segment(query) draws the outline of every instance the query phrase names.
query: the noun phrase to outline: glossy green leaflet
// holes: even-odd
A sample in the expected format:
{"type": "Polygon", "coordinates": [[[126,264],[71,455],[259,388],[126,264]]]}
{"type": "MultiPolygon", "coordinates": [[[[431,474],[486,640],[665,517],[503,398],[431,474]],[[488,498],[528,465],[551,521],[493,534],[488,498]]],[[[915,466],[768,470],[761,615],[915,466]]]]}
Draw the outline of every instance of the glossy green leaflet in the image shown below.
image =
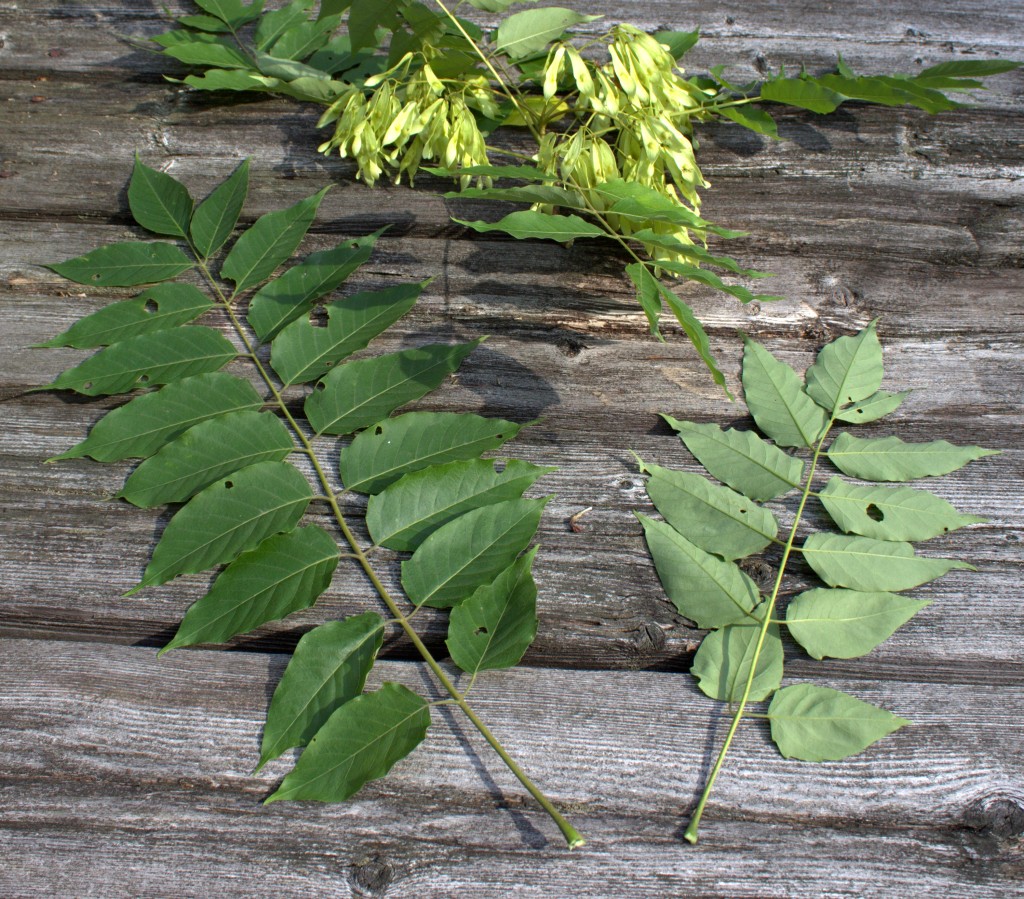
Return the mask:
{"type": "Polygon", "coordinates": [[[196,644],[218,643],[313,605],[331,583],[341,559],[353,562],[374,587],[389,617],[372,610],[314,628],[302,637],[269,705],[258,768],[294,748],[304,748],[293,769],[268,799],[345,800],[369,781],[383,776],[426,738],[433,704],[401,684],[386,682],[368,693],[363,690],[387,633],[398,630],[416,647],[449,702],[459,707],[558,826],[571,849],[584,841],[488,730],[465,697],[480,671],[518,664],[537,632],[536,590],[530,570],[537,551],[530,548],[548,497],[523,498],[538,479],[553,470],[514,459],[481,458],[516,437],[521,424],[467,413],[394,412],[441,386],[479,342],[440,344],[350,359],[411,309],[427,281],[335,298],[332,294],[371,256],[378,233],[309,255],[274,278],[305,237],[327,190],[258,219],[229,245],[248,189],[248,161],[197,206],[184,185],[137,160],[127,195],[138,225],[174,240],[114,244],[51,267],[78,284],[146,288],[137,298],[102,307],[44,345],[100,349],[44,388],[100,395],[138,394],[100,419],[86,439],[54,458],[139,459],[120,496],[142,508],[178,503],[134,592],[223,565],[208,592],[193,604],[163,652],[196,644]],[[448,643],[454,665],[471,675],[470,688],[460,690],[414,629],[410,614],[423,605],[450,609],[448,643]],[[360,542],[342,511],[340,498],[347,490],[367,495],[371,547],[360,542]],[[402,598],[384,587],[381,565],[370,553],[381,548],[401,553],[402,598]],[[351,436],[340,455],[340,489],[314,444],[329,436],[351,436]],[[312,503],[325,504],[343,540],[344,552],[326,529],[304,520],[312,503]],[[304,411],[294,412],[282,392],[300,385],[304,411]],[[302,458],[313,471],[312,483],[289,459],[302,458]],[[173,279],[188,271],[205,289],[173,279]]]}

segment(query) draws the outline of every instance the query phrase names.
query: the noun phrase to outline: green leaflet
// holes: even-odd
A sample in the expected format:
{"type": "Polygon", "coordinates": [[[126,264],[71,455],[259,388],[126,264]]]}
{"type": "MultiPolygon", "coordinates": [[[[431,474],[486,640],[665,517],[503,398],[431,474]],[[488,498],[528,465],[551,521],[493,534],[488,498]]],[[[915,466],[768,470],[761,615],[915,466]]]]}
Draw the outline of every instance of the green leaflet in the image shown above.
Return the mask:
{"type": "Polygon", "coordinates": [[[393,324],[413,307],[428,282],[404,284],[382,290],[361,292],[325,306],[328,318],[327,326],[316,326],[308,317],[302,316],[283,329],[273,341],[271,363],[285,385],[312,381],[326,373],[339,362],[358,350],[365,348],[369,342],[393,324]]]}
{"type": "Polygon", "coordinates": [[[384,634],[384,621],[376,612],[367,612],[339,621],[327,622],[307,633],[300,640],[271,701],[264,730],[258,770],[289,748],[307,745],[335,711],[361,694],[368,674],[382,645],[384,634]]]}
{"type": "Polygon", "coordinates": [[[493,37],[494,49],[514,60],[522,59],[544,50],[550,42],[558,38],[571,26],[597,20],[600,16],[581,14],[568,9],[556,7],[527,10],[513,14],[502,21],[493,37]]]}
{"type": "Polygon", "coordinates": [[[256,0],[248,5],[244,5],[238,0],[195,0],[197,5],[232,27],[236,29],[256,19],[261,13],[263,6],[263,0],[256,0]]]}
{"type": "Polygon", "coordinates": [[[237,240],[225,259],[220,272],[222,277],[235,283],[235,294],[261,283],[292,255],[311,225],[321,201],[329,189],[328,187],[284,210],[268,213],[261,217],[237,240]]]}
{"type": "Polygon", "coordinates": [[[916,557],[911,543],[882,541],[864,537],[816,533],[808,537],[801,549],[805,560],[826,583],[835,587],[846,587],[863,591],[900,591],[910,589],[935,579],[954,569],[977,570],[972,566],[959,560],[936,558],[916,557]]]}
{"type": "Polygon", "coordinates": [[[959,447],[942,440],[925,443],[907,443],[894,436],[874,439],[857,438],[843,432],[832,444],[827,454],[830,461],[846,474],[866,480],[885,481],[903,481],[929,476],[938,476],[957,470],[969,462],[986,456],[998,454],[999,450],[991,450],[976,446],[959,447]]]}
{"type": "Polygon", "coordinates": [[[885,592],[866,593],[852,590],[815,588],[802,593],[791,602],[786,613],[786,625],[794,639],[814,658],[853,658],[866,654],[883,642],[919,611],[928,605],[929,601],[917,601],[885,592]]]}
{"type": "Polygon", "coordinates": [[[197,424],[169,443],[139,466],[128,479],[120,496],[138,507],[149,508],[168,503],[183,502],[200,490],[242,468],[259,462],[284,460],[296,448],[287,429],[275,415],[248,410],[224,414],[214,419],[197,424]]]}
{"type": "MultiPolygon", "coordinates": [[[[730,257],[713,254],[698,244],[687,244],[672,236],[659,233],[647,228],[632,233],[632,238],[647,245],[659,247],[688,256],[698,263],[707,263],[739,275],[756,278],[769,277],[766,273],[744,268],[735,260],[730,257]]],[[[753,298],[748,291],[735,295],[749,299],[753,298]]],[[[683,266],[672,270],[684,274],[687,268],[683,266]]],[[[719,287],[716,283],[709,285],[719,287]]]]}
{"type": "Polygon", "coordinates": [[[658,510],[677,531],[699,547],[729,560],[746,556],[761,550],[777,536],[778,525],[771,513],[727,487],[714,486],[700,475],[666,469],[640,462],[640,470],[651,475],[646,487],[648,494],[658,510]]]}
{"type": "Polygon", "coordinates": [[[752,666],[756,668],[749,698],[754,701],[765,699],[780,687],[783,671],[783,651],[778,625],[770,625],[765,634],[763,646],[754,665],[754,653],[760,637],[761,626],[732,624],[713,631],[705,638],[695,657],[691,672],[697,678],[700,689],[709,697],[728,702],[737,702],[742,698],[752,666]]]}
{"type": "Polygon", "coordinates": [[[825,430],[827,414],[803,390],[799,379],[793,369],[778,360],[764,348],[745,337],[745,345],[742,370],[742,380],[747,406],[759,428],[780,446],[811,447],[825,430]]]}
{"type": "Polygon", "coordinates": [[[246,55],[230,43],[227,38],[208,40],[199,40],[177,43],[164,48],[163,54],[189,65],[245,70],[252,64],[246,55]]]}
{"type": "Polygon", "coordinates": [[[535,547],[514,562],[491,583],[480,587],[467,599],[452,610],[446,644],[453,662],[463,670],[474,675],[483,670],[513,667],[519,662],[536,635],[538,624],[536,609],[537,589],[530,571],[537,551],[535,547]]]}
{"type": "Polygon", "coordinates": [[[259,51],[269,52],[275,41],[291,28],[307,22],[308,18],[308,11],[313,5],[313,0],[295,0],[279,9],[268,12],[261,16],[254,35],[254,45],[259,51]]]}
{"type": "Polygon", "coordinates": [[[386,682],[379,690],[356,698],[338,708],[312,739],[293,770],[285,778],[280,788],[265,801],[296,800],[341,801],[350,797],[369,781],[385,776],[391,768],[421,743],[430,724],[429,707],[423,699],[402,685],[386,682]]]}
{"type": "Polygon", "coordinates": [[[812,761],[840,760],[856,754],[887,735],[910,723],[904,719],[836,690],[801,684],[782,689],[774,696],[768,711],[772,737],[784,757],[812,761]]]}
{"type": "Polygon", "coordinates": [[[582,198],[577,192],[545,184],[537,184],[502,188],[489,188],[483,189],[469,188],[459,191],[447,192],[445,197],[455,199],[484,199],[523,203],[539,203],[576,209],[585,209],[582,198]]]}
{"type": "Polygon", "coordinates": [[[186,326],[171,330],[138,335],[119,342],[101,351],[73,368],[66,371],[44,389],[65,389],[91,396],[125,393],[137,388],[169,383],[190,376],[218,370],[238,354],[232,344],[218,332],[206,327],[186,326]]]}
{"type": "Polygon", "coordinates": [[[443,380],[457,369],[465,357],[482,342],[482,338],[468,343],[455,345],[435,344],[349,363],[334,369],[318,384],[305,402],[305,414],[317,434],[344,435],[376,423],[400,406],[420,398],[440,385],[443,380]]]}
{"type": "Polygon", "coordinates": [[[653,35],[658,42],[667,47],[673,58],[678,60],[699,41],[699,31],[687,32],[664,30],[657,32],[653,35]]]}
{"type": "Polygon", "coordinates": [[[249,172],[249,160],[245,159],[229,178],[217,187],[195,210],[191,218],[190,233],[194,245],[202,257],[206,258],[217,252],[226,242],[231,235],[237,223],[248,192],[249,172]]]}
{"type": "Polygon", "coordinates": [[[331,250],[311,254],[301,263],[289,269],[280,277],[261,288],[252,298],[247,316],[249,323],[262,341],[274,336],[284,327],[307,313],[319,298],[340,286],[357,268],[370,258],[378,233],[340,244],[331,250]]]}
{"type": "Polygon", "coordinates": [[[917,541],[929,539],[970,524],[986,522],[986,518],[970,515],[962,515],[947,501],[929,492],[908,487],[891,488],[854,486],[837,477],[831,479],[818,496],[829,514],[843,531],[881,540],[900,541],[917,541]]]}
{"type": "Polygon", "coordinates": [[[529,165],[476,165],[454,168],[424,167],[423,171],[440,177],[451,178],[460,177],[466,175],[475,177],[508,178],[531,181],[548,181],[555,180],[554,176],[546,173],[535,166],[529,165]]]}
{"type": "Polygon", "coordinates": [[[288,463],[268,461],[249,466],[204,489],[177,512],[165,529],[141,581],[129,594],[147,587],[165,583],[182,574],[195,573],[237,558],[241,553],[254,548],[270,535],[291,530],[299,521],[312,497],[310,486],[301,473],[288,463]]]}
{"type": "Polygon", "coordinates": [[[776,139],[779,137],[776,123],[769,113],[754,107],[725,107],[720,110],[721,115],[753,131],[776,139]]]}
{"type": "Polygon", "coordinates": [[[259,409],[264,402],[249,383],[229,374],[217,372],[189,377],[168,385],[156,392],[143,395],[110,412],[95,425],[86,439],[50,461],[89,456],[98,461],[107,462],[135,457],[147,458],[167,442],[194,425],[225,413],[259,409]]]}
{"type": "Polygon", "coordinates": [[[821,114],[832,112],[842,103],[843,96],[818,83],[813,79],[780,77],[766,82],[762,85],[760,95],[762,99],[809,110],[821,114]]]}
{"type": "Polygon", "coordinates": [[[175,648],[203,643],[222,643],[237,635],[311,606],[329,585],[338,561],[338,549],[333,539],[319,527],[309,526],[268,537],[252,550],[243,553],[220,574],[209,592],[188,610],[175,636],[161,651],[160,655],[175,648]]]}
{"type": "Polygon", "coordinates": [[[407,473],[452,461],[476,458],[485,452],[496,449],[515,437],[523,426],[506,420],[482,417],[471,413],[445,413],[411,412],[380,422],[357,435],[350,445],[342,449],[340,456],[340,476],[347,489],[362,493],[376,494],[407,473]]]}
{"type": "Polygon", "coordinates": [[[158,234],[185,238],[188,233],[194,204],[186,187],[169,175],[144,165],[136,154],[134,171],[128,189],[128,200],[133,217],[144,228],[158,234]]]}
{"type": "Polygon", "coordinates": [[[646,264],[638,262],[626,266],[625,271],[636,289],[636,298],[648,321],[651,334],[660,338],[659,321],[663,306],[661,286],[646,264]]]}
{"type": "Polygon", "coordinates": [[[816,361],[806,372],[806,393],[820,406],[833,415],[842,407],[865,400],[875,395],[881,384],[883,375],[882,352],[876,330],[877,319],[856,335],[841,337],[822,348],[816,361]]]}
{"type": "Polygon", "coordinates": [[[96,286],[135,286],[165,281],[175,277],[191,267],[192,263],[178,247],[167,243],[144,243],[127,242],[106,245],[83,255],[48,267],[61,276],[81,284],[96,286]]]}
{"type": "Polygon", "coordinates": [[[746,620],[761,598],[755,584],[737,565],[706,552],[689,541],[669,525],[636,513],[643,526],[647,543],[664,589],[680,614],[694,621],[699,628],[714,628],[746,620]]]}
{"type": "Polygon", "coordinates": [[[466,599],[479,587],[490,582],[509,566],[531,541],[538,527],[541,514],[550,497],[535,499],[516,499],[486,506],[466,513],[435,530],[419,547],[410,559],[402,564],[402,584],[410,600],[417,606],[426,605],[438,608],[449,608],[466,599]]]}
{"type": "Polygon", "coordinates": [[[520,497],[538,478],[555,470],[551,467],[540,467],[515,459],[501,462],[473,459],[438,465],[407,474],[375,496],[371,496],[367,505],[366,524],[374,543],[395,550],[412,552],[438,527],[472,509],[520,497]]]}
{"type": "Polygon", "coordinates": [[[714,477],[755,501],[766,501],[799,486],[803,477],[804,465],[802,461],[789,455],[758,437],[753,431],[723,430],[716,425],[679,421],[667,415],[661,417],[676,431],[687,448],[714,477]]]}
{"type": "Polygon", "coordinates": [[[911,390],[906,390],[896,393],[891,393],[880,391],[860,402],[846,407],[835,414],[837,420],[855,424],[875,421],[889,414],[899,408],[905,398],[910,394],[911,390]]]}
{"type": "Polygon", "coordinates": [[[579,238],[602,237],[606,236],[606,232],[599,227],[588,222],[576,215],[554,215],[528,210],[509,213],[497,222],[473,221],[453,219],[456,223],[482,233],[500,231],[518,239],[539,239],[566,242],[579,238]]]}
{"type": "Polygon", "coordinates": [[[189,322],[211,309],[213,304],[196,288],[186,284],[168,283],[154,286],[133,299],[111,304],[79,320],[63,333],[39,345],[41,347],[65,347],[88,348],[109,345],[133,336],[167,329],[189,322]]]}

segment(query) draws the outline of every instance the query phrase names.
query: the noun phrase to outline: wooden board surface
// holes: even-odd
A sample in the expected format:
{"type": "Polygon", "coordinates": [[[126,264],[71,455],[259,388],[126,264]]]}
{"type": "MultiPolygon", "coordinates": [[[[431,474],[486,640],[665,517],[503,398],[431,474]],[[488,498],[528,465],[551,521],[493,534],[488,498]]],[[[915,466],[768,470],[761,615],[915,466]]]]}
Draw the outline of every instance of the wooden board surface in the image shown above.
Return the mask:
{"type": "MultiPolygon", "coordinates": [[[[700,134],[708,218],[751,233],[727,248],[741,261],[776,274],[771,286],[786,302],[746,308],[701,289],[687,290],[735,387],[742,328],[799,368],[827,341],[880,315],[889,389],[916,389],[896,416],[863,432],[1003,447],[1005,452],[928,486],[988,522],[928,544],[926,553],[962,557],[977,566],[914,592],[934,603],[867,658],[814,664],[787,645],[787,674],[847,690],[914,720],[916,724],[849,762],[809,766],[781,760],[757,725],[746,727],[708,813],[700,847],[685,846],[680,835],[725,725],[684,672],[702,635],[666,604],[632,513],[650,508],[629,449],[656,463],[697,470],[656,413],[725,424],[744,420],[715,388],[674,328],[667,344],[653,343],[620,275],[621,261],[597,248],[528,245],[465,232],[448,217],[497,211],[443,199],[441,181],[372,191],[352,180],[352,166],[316,155],[315,110],[275,100],[224,104],[163,84],[164,61],[127,41],[162,30],[160,3],[0,1],[0,498],[0,818],[0,895],[288,895],[458,897],[1021,895],[1024,875],[1024,679],[1022,429],[1024,297],[1024,74],[998,76],[974,107],[940,115],[851,105],[829,118],[789,111],[780,116],[780,143],[720,125],[700,134]],[[129,467],[42,463],[78,440],[113,402],[28,393],[82,354],[28,349],[120,292],[76,289],[39,266],[133,234],[124,193],[134,151],[204,194],[247,155],[255,160],[247,220],[334,183],[306,248],[393,225],[354,287],[439,275],[419,306],[379,347],[492,334],[459,375],[425,406],[543,420],[516,442],[516,455],[560,468],[537,486],[555,495],[540,529],[540,635],[521,668],[480,682],[479,709],[590,839],[586,849],[568,856],[548,820],[460,722],[439,713],[425,747],[345,806],[259,804],[286,766],[249,778],[267,698],[297,637],[320,620],[359,611],[374,601],[367,583],[341,574],[317,608],[233,641],[229,650],[154,655],[206,581],[198,576],[125,600],[166,517],[109,502],[129,467]],[[567,518],[590,506],[577,534],[567,518]]],[[[805,62],[813,72],[842,57],[864,72],[907,71],[951,59],[1021,55],[1024,15],[1015,3],[737,4],[608,1],[570,4],[646,27],[702,27],[704,39],[687,63],[694,72],[724,62],[733,78],[805,62]]],[[[383,676],[429,690],[404,640],[387,643],[383,676]]],[[[442,647],[443,620],[426,622],[427,642],[442,647]]]]}

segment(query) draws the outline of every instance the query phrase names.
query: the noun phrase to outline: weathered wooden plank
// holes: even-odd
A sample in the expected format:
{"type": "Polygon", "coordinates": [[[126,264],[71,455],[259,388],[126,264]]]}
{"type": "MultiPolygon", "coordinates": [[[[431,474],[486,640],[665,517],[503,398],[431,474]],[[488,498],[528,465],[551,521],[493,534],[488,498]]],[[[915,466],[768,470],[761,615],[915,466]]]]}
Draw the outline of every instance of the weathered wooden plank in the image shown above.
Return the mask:
{"type": "MultiPolygon", "coordinates": [[[[589,896],[894,894],[912,888],[915,895],[1013,895],[1022,869],[1014,839],[1021,832],[1020,721],[1005,709],[1006,690],[902,684],[860,694],[911,715],[918,723],[848,762],[809,766],[778,759],[757,724],[741,730],[696,850],[681,843],[679,829],[721,730],[710,703],[670,674],[530,671],[506,672],[480,680],[474,702],[515,754],[591,839],[580,853],[566,856],[553,829],[464,725],[441,713],[426,743],[387,778],[345,805],[281,804],[262,810],[257,804],[287,767],[283,760],[248,778],[268,689],[282,667],[281,657],[198,652],[180,653],[157,664],[150,650],[5,640],[0,658],[0,693],[7,711],[0,723],[5,809],[0,834],[9,862],[0,877],[5,894],[80,892],[86,882],[102,895],[160,895],[172,878],[176,895],[202,895],[216,882],[218,895],[250,895],[257,876],[262,891],[291,896],[315,888],[334,896],[389,894],[436,896],[570,895],[589,896]]],[[[426,688],[418,666],[384,662],[379,676],[426,688]]]]}

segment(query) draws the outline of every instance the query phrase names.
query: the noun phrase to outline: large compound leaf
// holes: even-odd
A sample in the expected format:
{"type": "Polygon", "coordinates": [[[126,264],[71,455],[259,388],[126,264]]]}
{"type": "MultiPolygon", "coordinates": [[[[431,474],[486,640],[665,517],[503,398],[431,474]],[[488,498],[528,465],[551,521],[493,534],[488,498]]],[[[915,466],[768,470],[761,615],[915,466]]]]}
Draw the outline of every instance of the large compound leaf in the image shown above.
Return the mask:
{"type": "Polygon", "coordinates": [[[186,378],[166,386],[157,392],[145,394],[110,412],[94,426],[85,440],[49,461],[89,456],[98,461],[107,462],[136,457],[147,458],[163,445],[196,424],[225,413],[259,409],[263,404],[263,400],[249,382],[225,373],[216,372],[186,378]]]}
{"type": "Polygon", "coordinates": [[[919,611],[928,605],[929,601],[917,601],[885,592],[860,592],[852,590],[816,588],[806,591],[793,599],[786,612],[786,624],[792,636],[814,658],[853,658],[866,654],[883,642],[919,611]]]}
{"type": "Polygon", "coordinates": [[[536,610],[537,589],[533,579],[531,569],[537,551],[535,547],[515,561],[492,582],[479,588],[467,599],[452,610],[446,644],[453,662],[463,670],[475,676],[479,671],[512,667],[518,663],[535,638],[538,625],[536,610]]]}
{"type": "Polygon", "coordinates": [[[825,346],[819,354],[816,361],[806,372],[806,393],[819,405],[833,415],[842,407],[864,400],[875,395],[881,384],[883,376],[882,350],[876,332],[876,320],[854,336],[843,336],[825,346]]]}
{"type": "Polygon", "coordinates": [[[728,487],[714,485],[702,476],[686,472],[675,471],[641,463],[641,471],[651,475],[646,485],[648,494],[658,510],[676,530],[699,547],[728,559],[741,558],[761,550],[777,536],[778,526],[773,514],[728,487]]]}
{"type": "Polygon", "coordinates": [[[367,506],[366,525],[375,543],[399,551],[414,551],[434,529],[472,509],[518,498],[541,476],[556,469],[549,467],[542,467],[518,460],[510,460],[503,465],[491,460],[462,460],[434,466],[407,474],[377,495],[370,498],[367,506]]]}
{"type": "Polygon", "coordinates": [[[280,787],[265,802],[285,800],[311,800],[338,802],[350,797],[369,781],[385,776],[395,764],[415,749],[424,738],[430,723],[429,706],[423,699],[402,685],[387,682],[377,691],[357,697],[336,710],[312,739],[293,770],[286,776],[280,787]]]}
{"type": "Polygon", "coordinates": [[[184,326],[162,332],[139,335],[122,341],[101,351],[75,367],[64,372],[44,389],[66,389],[90,396],[124,393],[141,386],[154,386],[172,382],[190,376],[218,370],[238,355],[234,346],[218,332],[203,326],[184,326]]]}
{"type": "Polygon", "coordinates": [[[274,414],[250,411],[228,413],[195,425],[144,462],[131,474],[119,496],[136,506],[147,508],[169,503],[183,502],[200,490],[242,468],[264,461],[282,461],[296,448],[287,428],[274,414]]]}
{"type": "Polygon", "coordinates": [[[886,711],[838,691],[827,688],[799,684],[781,689],[773,698],[768,710],[772,737],[783,757],[811,761],[840,760],[858,753],[883,737],[910,723],[886,711]]]}
{"type": "Polygon", "coordinates": [[[253,296],[247,315],[248,322],[262,341],[274,336],[285,326],[307,313],[318,299],[341,285],[353,271],[369,259],[379,232],[352,241],[343,243],[330,250],[310,254],[303,262],[291,268],[263,287],[253,296]]]}
{"type": "Polygon", "coordinates": [[[271,363],[285,385],[313,381],[326,373],[339,362],[358,350],[365,348],[369,342],[393,324],[412,308],[428,282],[404,284],[378,291],[361,292],[325,306],[328,318],[327,326],[317,326],[306,316],[300,317],[283,329],[273,341],[271,363]]]}
{"type": "Polygon", "coordinates": [[[179,237],[184,237],[188,234],[193,208],[193,201],[186,187],[171,176],[147,166],[136,155],[134,169],[127,193],[130,208],[133,216],[139,225],[157,234],[179,237]]]}
{"type": "Polygon", "coordinates": [[[687,448],[714,477],[755,501],[766,501],[797,487],[802,483],[804,463],[763,440],[752,431],[724,430],[712,423],[702,424],[677,420],[667,415],[661,417],[676,431],[687,448]]]}
{"type": "Polygon", "coordinates": [[[502,20],[493,37],[494,49],[514,60],[521,59],[544,50],[550,42],[558,38],[571,26],[600,19],[600,16],[582,14],[568,9],[557,7],[546,7],[516,13],[502,20]]]}
{"type": "Polygon", "coordinates": [[[188,610],[174,638],[161,650],[161,654],[179,647],[204,643],[222,643],[232,637],[311,606],[329,585],[340,555],[334,539],[317,526],[310,526],[268,537],[252,550],[242,554],[219,575],[210,591],[188,610]]]}
{"type": "Polygon", "coordinates": [[[518,239],[540,239],[567,242],[577,238],[604,237],[607,233],[599,227],[575,215],[555,215],[529,210],[523,210],[511,213],[496,222],[453,220],[457,223],[482,233],[497,231],[508,234],[518,239]]]}
{"type": "Polygon", "coordinates": [[[929,492],[909,487],[892,488],[869,486],[854,486],[837,477],[832,479],[819,495],[822,503],[837,525],[846,532],[882,540],[901,541],[917,541],[929,539],[967,525],[987,521],[983,517],[961,514],[947,501],[929,492]]]}
{"type": "Polygon", "coordinates": [[[940,558],[915,557],[911,543],[882,541],[865,537],[818,533],[807,537],[802,550],[805,560],[826,583],[834,587],[845,587],[866,592],[907,590],[935,579],[954,569],[977,570],[972,566],[959,560],[940,558]]]}
{"type": "MultiPolygon", "coordinates": [[[[751,670],[755,651],[760,635],[761,627],[759,623],[750,625],[733,624],[714,631],[705,638],[695,656],[691,673],[697,678],[700,689],[711,698],[732,703],[741,701],[751,670]]],[[[783,651],[778,625],[771,624],[766,632],[748,699],[754,701],[764,700],[780,686],[783,673],[783,651]]]]}
{"type": "Polygon", "coordinates": [[[330,188],[326,187],[314,195],[301,201],[286,209],[263,215],[236,241],[221,267],[221,276],[235,283],[237,293],[262,282],[272,274],[274,270],[292,255],[312,224],[321,201],[330,188]]]}
{"type": "Polygon", "coordinates": [[[383,641],[384,621],[376,612],[365,612],[341,621],[331,621],[316,627],[301,638],[276,689],[268,711],[257,770],[289,748],[306,745],[336,710],[361,694],[365,681],[383,641]]]}
{"type": "Polygon", "coordinates": [[[340,476],[346,489],[374,495],[407,473],[452,461],[476,458],[485,452],[496,449],[517,436],[523,425],[497,418],[486,418],[470,413],[445,413],[411,412],[381,422],[357,435],[349,446],[342,449],[340,455],[340,476]]]}
{"type": "Polygon", "coordinates": [[[637,514],[644,528],[646,540],[660,579],[669,598],[681,614],[702,628],[716,628],[750,619],[750,613],[761,600],[755,583],[734,562],[728,562],[697,547],[668,524],[637,514]]]}
{"type": "Polygon", "coordinates": [[[195,573],[235,559],[243,552],[254,548],[270,535],[291,530],[298,522],[312,498],[312,490],[303,475],[290,464],[283,462],[262,462],[234,473],[229,479],[212,484],[192,498],[171,520],[164,531],[141,581],[130,593],[166,582],[182,574],[195,573]]]}
{"type": "Polygon", "coordinates": [[[204,294],[190,285],[178,283],[154,285],[133,299],[107,305],[96,312],[78,320],[65,332],[37,346],[89,348],[114,344],[122,340],[142,334],[168,329],[191,321],[210,309],[213,305],[204,294]]]}
{"type": "Polygon", "coordinates": [[[826,412],[804,392],[799,378],[791,367],[779,361],[766,349],[748,338],[744,337],[745,346],[742,368],[742,380],[746,403],[759,428],[769,437],[782,446],[810,447],[819,439],[826,425],[826,412]]]}
{"type": "Polygon", "coordinates": [[[911,393],[910,389],[894,393],[883,391],[879,391],[862,401],[839,410],[835,415],[836,419],[844,422],[856,424],[872,422],[882,418],[899,408],[905,398],[911,393]]]}
{"type": "Polygon", "coordinates": [[[135,286],[160,282],[173,278],[192,267],[193,263],[178,247],[168,243],[121,242],[102,246],[83,255],[48,267],[61,276],[77,283],[95,286],[135,286]]]}
{"type": "Polygon", "coordinates": [[[378,422],[400,406],[420,398],[439,386],[481,342],[482,338],[468,343],[454,345],[434,344],[349,363],[334,369],[321,381],[307,399],[304,407],[307,419],[317,434],[344,435],[378,422]]]}
{"type": "Polygon", "coordinates": [[[422,543],[411,558],[402,564],[402,584],[409,599],[417,606],[426,605],[438,608],[448,608],[464,600],[479,587],[490,582],[509,566],[528,545],[536,532],[543,510],[550,497],[510,500],[470,511],[437,529],[422,543]]]}
{"type": "Polygon", "coordinates": [[[229,178],[217,187],[195,210],[192,216],[190,230],[192,240],[196,249],[204,259],[215,253],[224,245],[236,226],[248,191],[249,171],[249,160],[245,159],[229,178]]]}
{"type": "Polygon", "coordinates": [[[1000,452],[976,446],[956,446],[943,440],[921,443],[907,443],[894,436],[870,439],[858,438],[844,432],[832,444],[827,454],[830,461],[846,474],[866,480],[900,482],[928,476],[939,476],[955,471],[971,461],[1000,452]]]}

